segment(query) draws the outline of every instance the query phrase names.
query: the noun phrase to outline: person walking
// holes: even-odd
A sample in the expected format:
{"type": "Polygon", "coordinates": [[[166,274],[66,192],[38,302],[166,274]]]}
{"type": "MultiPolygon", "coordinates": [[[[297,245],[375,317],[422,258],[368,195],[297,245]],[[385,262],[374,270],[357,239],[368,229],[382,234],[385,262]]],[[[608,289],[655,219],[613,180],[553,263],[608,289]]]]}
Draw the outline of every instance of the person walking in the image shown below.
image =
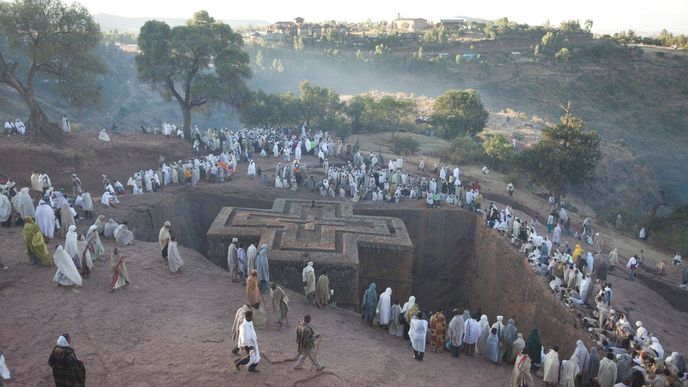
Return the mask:
{"type": "Polygon", "coordinates": [[[237,346],[241,349],[243,357],[235,361],[235,366],[238,371],[241,365],[248,365],[248,372],[259,372],[256,368],[260,361],[260,355],[258,345],[257,336],[253,324],[253,312],[249,310],[245,312],[244,322],[240,326],[237,346]]]}
{"type": "Polygon", "coordinates": [[[320,335],[315,335],[313,328],[309,325],[312,317],[309,315],[305,315],[303,320],[298,325],[296,331],[297,336],[298,352],[299,354],[297,362],[293,368],[296,370],[303,369],[302,365],[306,358],[309,358],[318,371],[320,371],[326,367],[319,364],[316,357],[319,346],[320,335]],[[316,347],[316,341],[318,341],[318,346],[316,347]]]}
{"type": "Polygon", "coordinates": [[[55,346],[49,358],[49,364],[52,369],[54,380],[57,387],[72,387],[85,386],[86,372],[83,361],[78,360],[71,346],[71,338],[69,334],[64,334],[59,337],[55,346]]]}

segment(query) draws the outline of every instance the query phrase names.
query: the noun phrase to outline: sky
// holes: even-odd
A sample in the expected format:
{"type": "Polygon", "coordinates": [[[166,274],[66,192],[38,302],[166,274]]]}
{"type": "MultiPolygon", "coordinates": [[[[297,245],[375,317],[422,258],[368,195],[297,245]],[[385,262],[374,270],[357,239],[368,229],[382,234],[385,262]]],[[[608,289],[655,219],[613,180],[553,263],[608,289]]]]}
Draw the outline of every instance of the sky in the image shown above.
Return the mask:
{"type": "Polygon", "coordinates": [[[436,21],[457,16],[467,16],[491,20],[505,16],[517,22],[539,25],[547,21],[555,25],[566,19],[593,20],[593,33],[607,33],[631,29],[644,34],[656,33],[665,28],[674,33],[688,33],[688,0],[654,0],[650,1],[630,0],[577,0],[573,1],[551,0],[475,0],[471,1],[459,0],[341,0],[337,1],[325,0],[260,0],[256,1],[218,0],[194,0],[190,1],[170,0],[80,0],[93,14],[102,13],[132,17],[189,18],[197,10],[206,9],[215,19],[234,20],[241,19],[264,20],[270,22],[293,19],[296,15],[312,21],[335,20],[339,21],[392,20],[399,14],[403,17],[418,17],[436,21]]]}

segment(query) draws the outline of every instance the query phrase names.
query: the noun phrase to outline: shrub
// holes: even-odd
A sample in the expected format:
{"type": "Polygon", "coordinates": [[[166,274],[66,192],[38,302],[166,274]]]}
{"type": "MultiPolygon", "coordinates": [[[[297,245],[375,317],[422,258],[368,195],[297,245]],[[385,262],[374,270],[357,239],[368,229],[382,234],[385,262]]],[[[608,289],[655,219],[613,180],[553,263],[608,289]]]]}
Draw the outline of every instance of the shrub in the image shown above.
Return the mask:
{"type": "Polygon", "coordinates": [[[480,144],[472,138],[468,136],[459,136],[453,141],[451,146],[455,154],[455,158],[463,162],[481,162],[485,160],[485,156],[482,148],[480,144]]]}
{"type": "Polygon", "coordinates": [[[400,136],[394,135],[391,140],[392,144],[392,150],[397,154],[405,154],[410,155],[415,153],[419,151],[420,146],[419,142],[410,136],[400,136]]]}

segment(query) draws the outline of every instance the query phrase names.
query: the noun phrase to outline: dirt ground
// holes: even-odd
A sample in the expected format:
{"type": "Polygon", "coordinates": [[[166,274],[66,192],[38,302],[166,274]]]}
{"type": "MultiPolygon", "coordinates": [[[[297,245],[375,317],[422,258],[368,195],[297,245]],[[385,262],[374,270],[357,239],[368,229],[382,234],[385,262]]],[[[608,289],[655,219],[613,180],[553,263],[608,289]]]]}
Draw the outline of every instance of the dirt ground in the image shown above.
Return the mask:
{"type": "MultiPolygon", "coordinates": [[[[231,281],[229,274],[211,263],[198,253],[182,248],[181,253],[185,263],[180,274],[171,275],[162,261],[157,244],[137,241],[134,246],[120,249],[126,258],[131,284],[128,288],[109,293],[110,271],[106,262],[98,262],[94,271],[79,289],[51,286],[54,269],[27,266],[19,229],[1,229],[3,256],[10,269],[0,273],[0,333],[0,348],[5,354],[13,379],[8,385],[52,386],[51,373],[46,361],[59,334],[70,333],[77,356],[86,363],[88,385],[121,386],[231,385],[246,383],[253,385],[420,385],[429,381],[449,385],[460,379],[465,386],[507,385],[512,368],[505,366],[495,366],[483,359],[464,356],[457,360],[446,354],[427,353],[422,364],[411,358],[412,351],[407,342],[365,324],[352,312],[333,309],[323,310],[305,305],[304,297],[289,291],[290,304],[289,325],[280,329],[273,325],[257,330],[262,360],[258,375],[236,370],[230,363],[235,357],[232,353],[231,325],[235,311],[245,298],[244,287],[231,281]],[[305,313],[311,314],[316,332],[324,335],[318,357],[326,368],[323,372],[309,371],[310,364],[300,371],[292,370],[296,355],[294,328],[305,313]]],[[[106,248],[108,257],[113,245],[108,242],[106,248]]]]}
{"type": "Polygon", "coordinates": [[[135,171],[148,166],[156,166],[160,155],[164,155],[168,161],[185,159],[192,155],[191,144],[172,137],[168,139],[160,135],[147,135],[140,133],[132,133],[110,134],[111,142],[99,141],[97,132],[73,133],[67,139],[65,145],[55,146],[41,142],[36,142],[32,137],[0,136],[0,179],[9,177],[22,186],[29,186],[31,173],[35,170],[39,172],[44,171],[50,176],[52,184],[57,187],[64,187],[66,192],[72,194],[71,173],[77,173],[82,181],[83,187],[94,195],[102,195],[102,174],[108,175],[112,179],[125,179],[121,182],[126,185],[126,178],[135,171]]]}

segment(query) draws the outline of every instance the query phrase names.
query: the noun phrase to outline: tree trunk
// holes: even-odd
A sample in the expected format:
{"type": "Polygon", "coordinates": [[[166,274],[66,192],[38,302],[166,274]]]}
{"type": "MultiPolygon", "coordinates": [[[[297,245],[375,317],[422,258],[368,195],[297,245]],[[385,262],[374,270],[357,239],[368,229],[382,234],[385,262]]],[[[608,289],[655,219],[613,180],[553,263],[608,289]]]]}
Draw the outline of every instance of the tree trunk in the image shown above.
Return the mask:
{"type": "Polygon", "coordinates": [[[24,97],[26,103],[29,108],[30,112],[30,116],[27,125],[27,130],[33,130],[37,132],[42,132],[50,130],[50,123],[46,115],[38,104],[35,100],[32,94],[29,91],[24,97]]]}
{"type": "Polygon", "coordinates": [[[183,114],[184,120],[183,129],[185,133],[190,133],[191,131],[191,109],[187,106],[183,104],[180,104],[183,114]]]}
{"type": "Polygon", "coordinates": [[[62,132],[57,124],[50,122],[47,116],[33,96],[33,91],[30,89],[21,89],[15,88],[22,96],[30,111],[30,116],[26,124],[27,131],[33,131],[35,135],[46,137],[54,143],[62,143],[63,139],[62,132]]]}

